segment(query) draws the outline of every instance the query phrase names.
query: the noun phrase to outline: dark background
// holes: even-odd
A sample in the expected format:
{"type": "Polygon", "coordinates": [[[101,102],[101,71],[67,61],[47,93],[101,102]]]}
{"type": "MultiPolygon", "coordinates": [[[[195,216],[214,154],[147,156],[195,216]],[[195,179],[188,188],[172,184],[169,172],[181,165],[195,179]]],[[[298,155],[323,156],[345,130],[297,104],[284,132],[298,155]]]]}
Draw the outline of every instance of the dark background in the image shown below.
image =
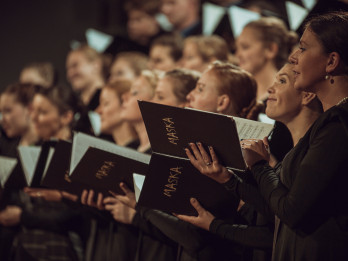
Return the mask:
{"type": "MultiPolygon", "coordinates": [[[[8,84],[17,80],[22,67],[33,62],[41,62],[48,61],[53,63],[57,67],[61,83],[65,83],[65,58],[70,48],[70,44],[72,40],[85,41],[85,31],[89,28],[93,28],[112,35],[119,34],[125,34],[125,28],[126,16],[122,10],[125,0],[0,0],[0,91],[4,89],[8,84]]],[[[320,0],[315,8],[315,12],[334,8],[336,1],[320,0]]],[[[279,6],[281,1],[269,0],[272,3],[279,6]]],[[[300,3],[300,0],[293,0],[293,2],[300,3]]]]}

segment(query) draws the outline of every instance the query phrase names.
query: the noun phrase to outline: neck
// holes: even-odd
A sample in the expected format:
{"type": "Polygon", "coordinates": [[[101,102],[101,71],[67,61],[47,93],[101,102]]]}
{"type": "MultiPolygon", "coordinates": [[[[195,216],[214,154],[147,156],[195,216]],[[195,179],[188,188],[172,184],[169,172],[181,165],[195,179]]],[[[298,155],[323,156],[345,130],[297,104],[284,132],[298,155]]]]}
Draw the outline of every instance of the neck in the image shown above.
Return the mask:
{"type": "Polygon", "coordinates": [[[199,20],[199,16],[196,12],[192,12],[191,15],[189,15],[187,20],[182,23],[177,25],[176,28],[176,30],[181,31],[191,26],[199,20]]]}
{"type": "Polygon", "coordinates": [[[296,145],[301,138],[305,135],[308,130],[319,116],[320,116],[320,113],[314,111],[309,109],[307,107],[302,109],[300,113],[295,117],[294,117],[292,121],[286,122],[285,123],[291,134],[294,146],[296,145]]]}
{"type": "Polygon", "coordinates": [[[272,86],[276,75],[277,71],[276,67],[274,66],[272,62],[268,62],[263,68],[253,75],[257,83],[257,97],[256,95],[257,100],[263,100],[267,98],[268,94],[267,89],[272,86]]]}
{"type": "Polygon", "coordinates": [[[348,97],[347,79],[343,76],[335,76],[334,79],[334,83],[332,84],[327,80],[324,81],[315,89],[318,90],[316,93],[323,106],[324,111],[325,111],[336,105],[346,97],[348,97]]]}
{"type": "Polygon", "coordinates": [[[58,131],[58,133],[53,137],[55,138],[65,140],[70,140],[71,138],[71,131],[70,127],[66,126],[62,128],[58,131]]]}
{"type": "Polygon", "coordinates": [[[98,89],[100,89],[105,84],[103,80],[101,79],[97,80],[94,83],[87,87],[83,89],[83,90],[80,95],[82,101],[84,105],[88,105],[91,99],[97,90],[98,89]]]}
{"type": "Polygon", "coordinates": [[[124,146],[133,141],[137,138],[137,136],[134,130],[129,123],[125,122],[123,122],[116,128],[114,130],[112,134],[114,140],[118,145],[123,146],[124,146]]]}
{"type": "Polygon", "coordinates": [[[24,134],[23,134],[19,143],[19,145],[26,146],[28,146],[36,143],[39,139],[32,123],[31,122],[28,128],[24,134]]]}
{"type": "Polygon", "coordinates": [[[143,121],[136,123],[133,125],[139,138],[140,145],[139,146],[137,150],[141,152],[145,151],[148,148],[150,148],[150,144],[149,139],[147,134],[145,125],[143,121]]]}

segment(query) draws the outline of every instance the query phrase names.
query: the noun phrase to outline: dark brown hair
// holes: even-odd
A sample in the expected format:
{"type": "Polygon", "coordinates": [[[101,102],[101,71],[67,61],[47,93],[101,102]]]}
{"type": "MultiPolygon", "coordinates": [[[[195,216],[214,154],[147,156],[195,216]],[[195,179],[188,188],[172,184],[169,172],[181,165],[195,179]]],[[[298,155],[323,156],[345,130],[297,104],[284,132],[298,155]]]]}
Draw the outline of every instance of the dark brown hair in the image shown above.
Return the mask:
{"type": "Polygon", "coordinates": [[[41,87],[37,85],[22,83],[14,83],[9,85],[8,85],[6,89],[1,93],[3,94],[7,94],[14,95],[17,102],[21,104],[26,107],[30,105],[34,96],[36,92],[38,92],[41,87]]]}
{"type": "Polygon", "coordinates": [[[340,56],[344,73],[348,74],[348,16],[348,12],[331,12],[326,14],[318,15],[309,19],[305,25],[305,29],[307,28],[315,34],[321,43],[325,53],[337,52],[340,56]]]}
{"type": "Polygon", "coordinates": [[[178,100],[178,101],[182,103],[186,102],[186,96],[195,88],[196,84],[199,79],[201,75],[200,73],[192,70],[184,69],[174,69],[174,70],[166,72],[164,76],[170,78],[171,81],[173,81],[173,86],[174,86],[173,90],[174,94],[178,100]]]}

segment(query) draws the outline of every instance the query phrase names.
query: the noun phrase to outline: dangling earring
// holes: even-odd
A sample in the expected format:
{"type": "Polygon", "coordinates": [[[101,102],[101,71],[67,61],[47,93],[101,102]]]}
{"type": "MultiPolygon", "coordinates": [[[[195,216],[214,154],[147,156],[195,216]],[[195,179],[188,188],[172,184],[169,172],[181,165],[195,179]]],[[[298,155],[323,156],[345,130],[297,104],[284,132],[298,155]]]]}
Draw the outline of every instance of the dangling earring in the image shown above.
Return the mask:
{"type": "Polygon", "coordinates": [[[330,84],[333,84],[334,82],[333,76],[331,75],[329,74],[331,73],[327,73],[325,77],[325,81],[326,80],[330,79],[330,84]]]}

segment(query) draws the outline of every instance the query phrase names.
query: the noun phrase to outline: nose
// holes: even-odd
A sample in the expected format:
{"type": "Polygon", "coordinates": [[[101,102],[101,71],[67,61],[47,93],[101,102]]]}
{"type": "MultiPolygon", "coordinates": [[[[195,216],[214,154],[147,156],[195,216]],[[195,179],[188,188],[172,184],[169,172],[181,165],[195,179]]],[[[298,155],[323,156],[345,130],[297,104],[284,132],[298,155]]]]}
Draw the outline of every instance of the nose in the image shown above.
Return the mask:
{"type": "Polygon", "coordinates": [[[291,64],[297,64],[298,58],[298,56],[300,52],[300,50],[295,50],[297,51],[292,52],[289,57],[289,59],[288,59],[291,64]]]}
{"type": "Polygon", "coordinates": [[[194,90],[192,90],[186,97],[186,99],[188,102],[193,101],[193,94],[194,90]]]}
{"type": "Polygon", "coordinates": [[[269,87],[268,86],[267,91],[269,94],[274,93],[274,87],[275,83],[274,83],[269,87]]]}

